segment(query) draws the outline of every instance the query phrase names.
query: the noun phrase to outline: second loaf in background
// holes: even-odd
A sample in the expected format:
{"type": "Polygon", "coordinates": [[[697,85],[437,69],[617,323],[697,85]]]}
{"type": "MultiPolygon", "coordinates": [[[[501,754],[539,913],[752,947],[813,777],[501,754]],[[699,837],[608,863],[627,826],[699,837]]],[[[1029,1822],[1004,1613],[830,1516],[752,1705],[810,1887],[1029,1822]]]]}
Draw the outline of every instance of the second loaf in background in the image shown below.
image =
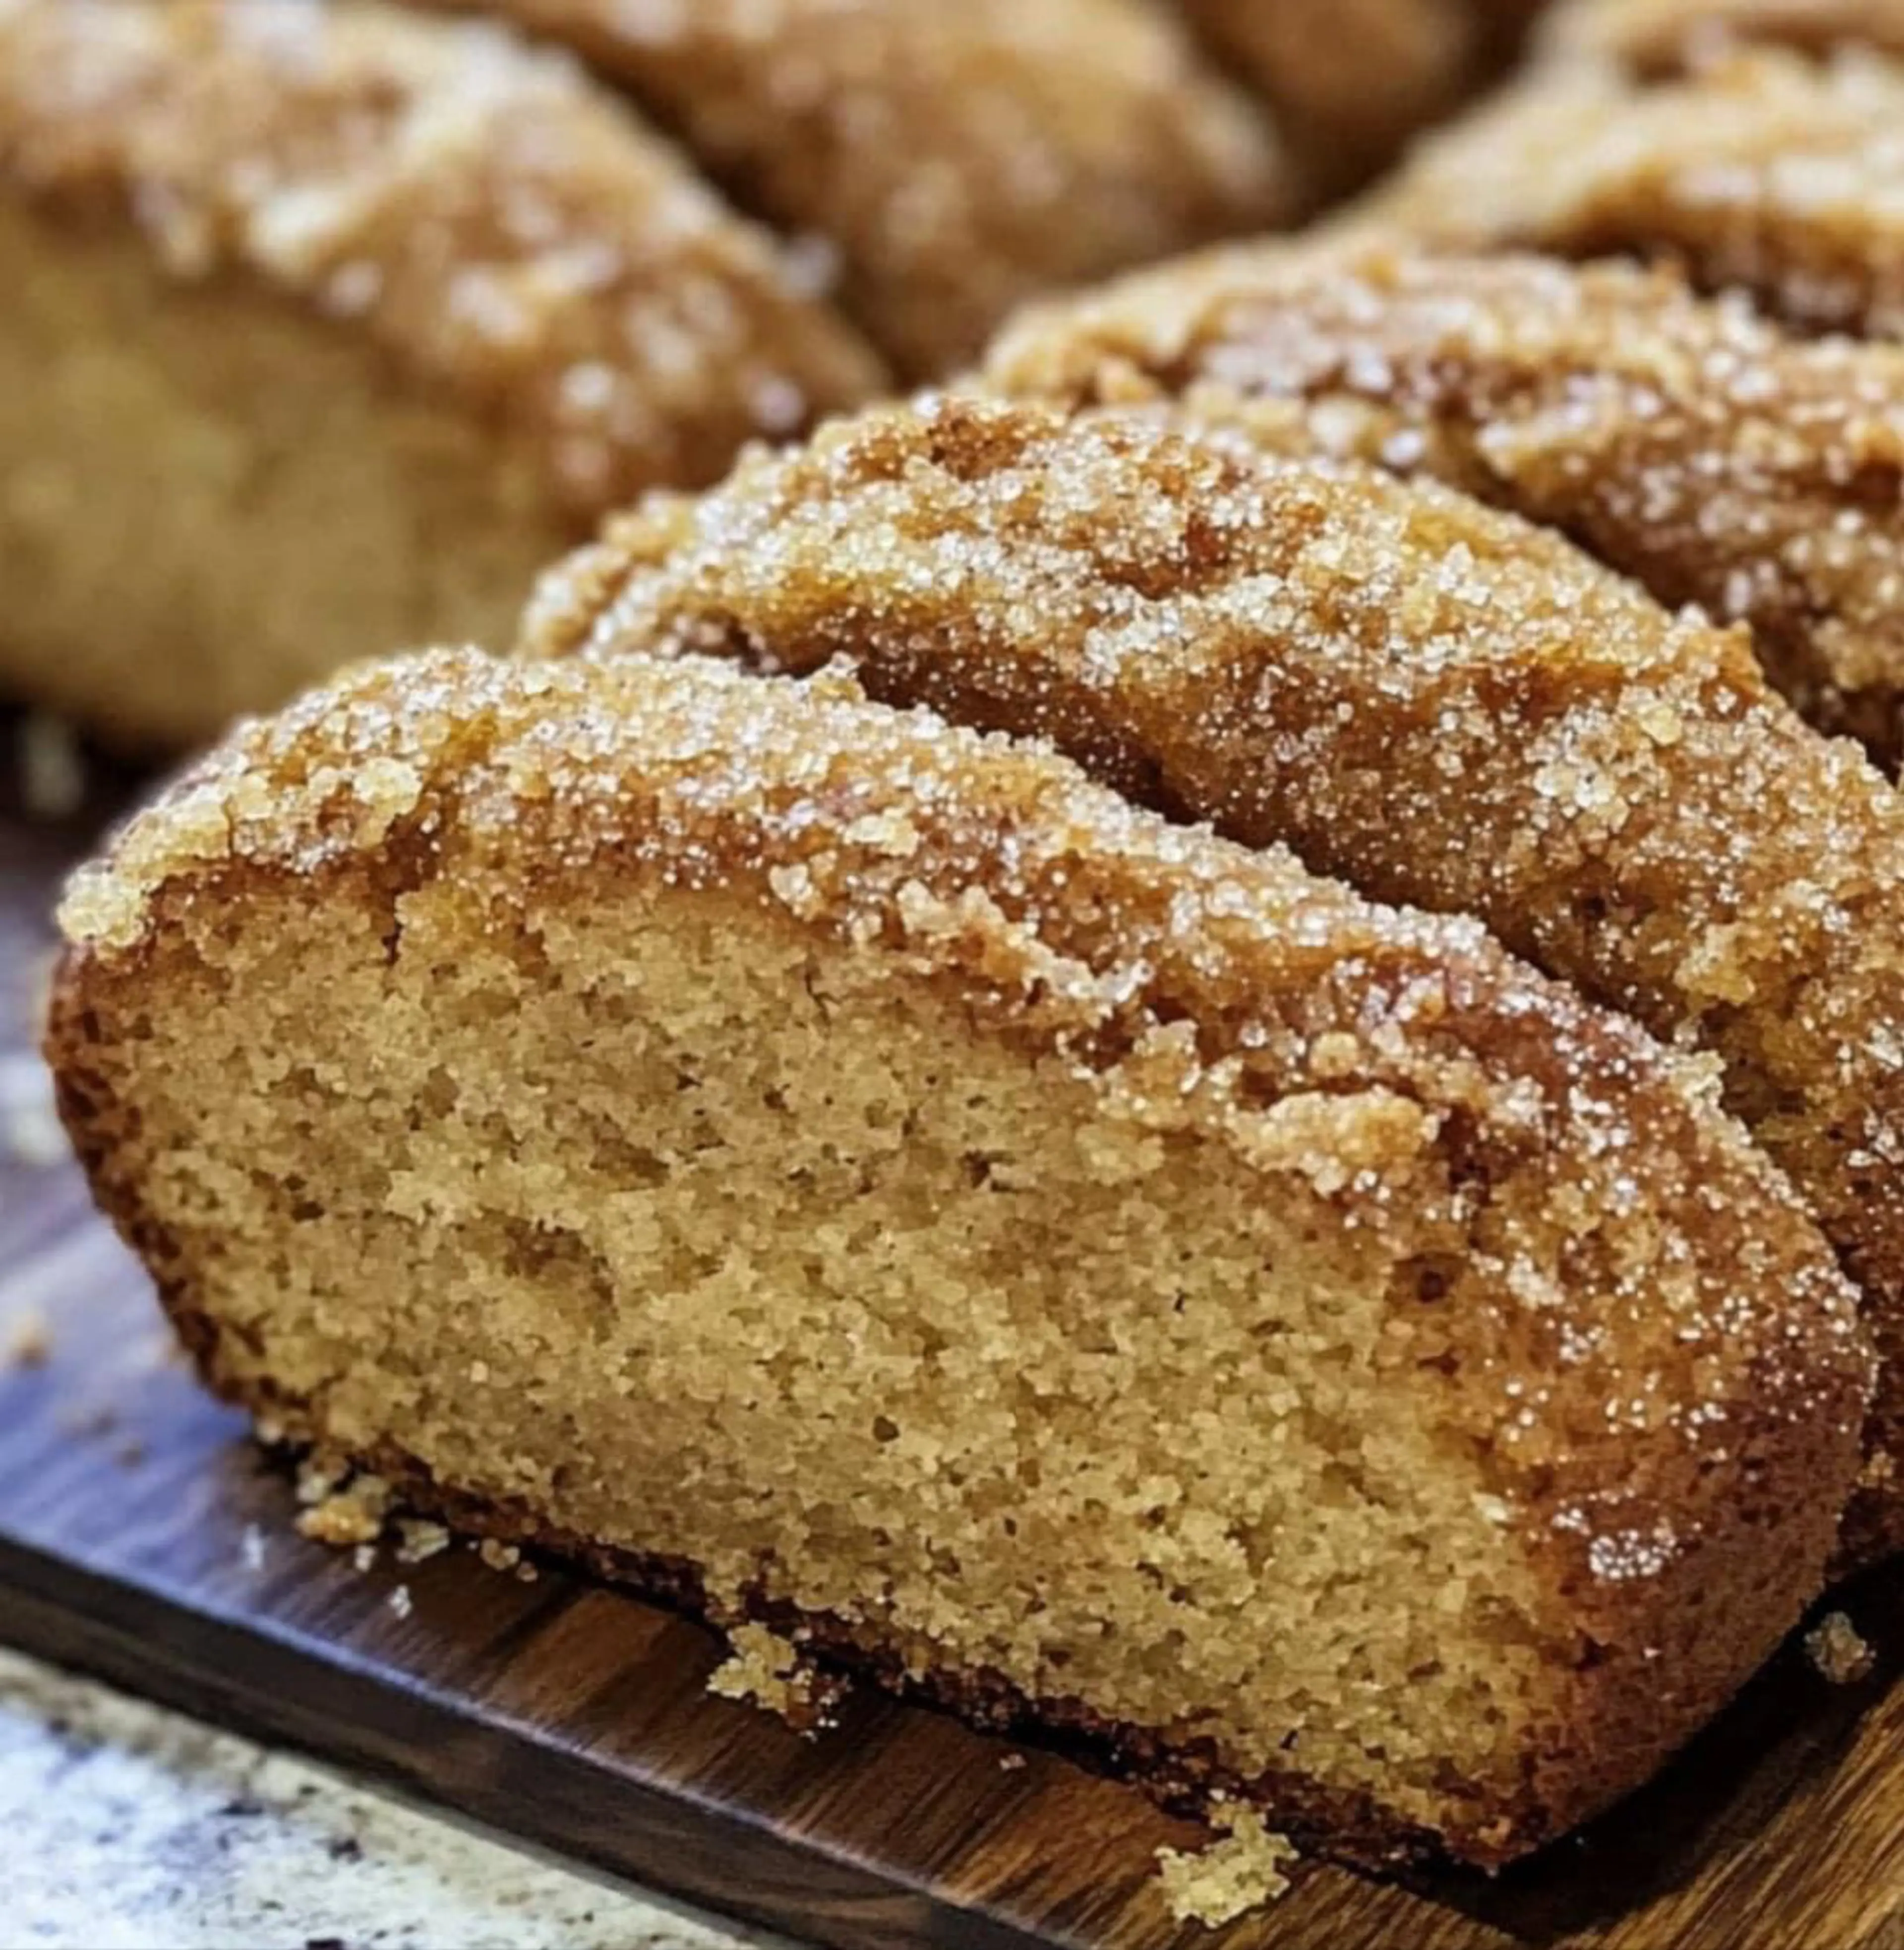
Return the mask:
{"type": "Polygon", "coordinates": [[[539,568],[642,488],[716,478],[748,437],[795,433],[814,415],[884,389],[885,369],[845,320],[806,288],[768,235],[739,219],[624,104],[494,27],[447,23],[350,0],[322,8],[263,0],[0,0],[0,682],[130,745],[167,747],[210,737],[236,712],[269,706],[347,659],[434,637],[498,642],[539,568]]]}

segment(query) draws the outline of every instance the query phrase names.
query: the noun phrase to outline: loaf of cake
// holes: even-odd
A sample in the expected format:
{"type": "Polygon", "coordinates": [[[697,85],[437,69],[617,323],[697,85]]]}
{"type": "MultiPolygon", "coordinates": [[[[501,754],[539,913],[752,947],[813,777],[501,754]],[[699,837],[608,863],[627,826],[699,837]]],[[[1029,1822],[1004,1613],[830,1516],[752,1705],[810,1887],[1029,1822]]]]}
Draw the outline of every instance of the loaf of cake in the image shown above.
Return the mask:
{"type": "Polygon", "coordinates": [[[817,245],[836,260],[841,300],[907,378],[941,375],[972,358],[1011,308],[1038,291],[1094,279],[1212,238],[1285,221],[1296,213],[1296,186],[1263,115],[1205,61],[1169,8],[1139,0],[431,0],[437,7],[495,14],[569,45],[677,136],[740,205],[817,245]]]}
{"type": "Polygon", "coordinates": [[[1809,722],[1829,732],[1854,734],[1889,771],[1904,759],[1904,503],[1881,490],[1904,469],[1904,347],[1865,341],[1804,340],[1755,315],[1742,301],[1700,299],[1675,275],[1617,261],[1582,266],[1520,254],[1428,254],[1386,239],[1237,245],[1134,275],[1100,291],[1037,307],[1000,338],[985,367],[992,389],[1082,408],[1155,404],[1207,426],[1235,426],[1269,452],[1359,459],[1405,475],[1427,474],[1554,528],[1672,606],[1695,601],[1716,618],[1747,621],[1767,677],[1809,722]]]}
{"type": "Polygon", "coordinates": [[[1382,909],[1296,864],[1142,811],[1050,752],[869,701],[850,680],[765,681],[711,659],[506,663],[450,651],[362,669],[232,738],[139,816],[71,887],[48,1042],[67,1124],[102,1204],[140,1252],[206,1377],[282,1432],[374,1469],[413,1506],[558,1552],[997,1724],[1066,1729],[1166,1795],[1247,1796],[1302,1838],[1369,1863],[1430,1845],[1490,1864],[1528,1849],[1638,1782],[1752,1671],[1816,1590],[1854,1468],[1869,1367],[1851,1291],[1785,1182],[1717,1107],[1710,1073],[1512,961],[1476,924],[1382,909]]]}
{"type": "Polygon", "coordinates": [[[530,656],[699,651],[797,674],[845,659],[882,700],[929,705],[957,721],[1047,738],[1132,799],[1255,846],[1283,844],[1374,898],[1480,917],[1514,951],[1589,995],[1720,1060],[1726,1102],[1803,1190],[1860,1286],[1885,1368],[1868,1432],[1865,1476],[1846,1522],[1847,1564],[1904,1545],[1904,799],[1850,741],[1821,739],[1766,685],[1744,633],[1667,612],[1555,534],[1442,488],[1346,463],[1333,470],[1276,461],[1226,434],[1178,435],[1146,415],[1069,418],[1040,407],[968,400],[878,408],[823,429],[807,450],[752,457],[705,497],[656,497],[545,584],[524,633],[530,656]]]}
{"type": "Polygon", "coordinates": [[[346,659],[424,639],[503,639],[537,570],[640,488],[714,479],[748,438],[794,433],[815,414],[884,390],[882,362],[769,238],[728,210],[665,142],[558,56],[535,55],[495,27],[446,23],[344,0],[323,7],[265,0],[0,0],[0,683],[132,745],[173,746],[211,734],[235,712],[272,704],[346,659]]]}

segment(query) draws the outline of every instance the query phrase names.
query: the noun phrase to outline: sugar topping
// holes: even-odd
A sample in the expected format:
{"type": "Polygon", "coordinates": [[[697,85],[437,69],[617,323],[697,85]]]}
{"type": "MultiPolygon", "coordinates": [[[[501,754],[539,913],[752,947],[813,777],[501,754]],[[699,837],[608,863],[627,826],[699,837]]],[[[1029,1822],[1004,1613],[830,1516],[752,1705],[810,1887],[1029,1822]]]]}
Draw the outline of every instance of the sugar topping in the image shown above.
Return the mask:
{"type": "Polygon", "coordinates": [[[1611,262],[1581,269],[1532,257],[1429,257],[1392,241],[1240,246],[1135,276],[1103,293],[1053,304],[1025,319],[994,348],[985,377],[997,389],[1084,406],[1176,404],[1200,425],[1237,426],[1274,451],[1358,458],[1405,474],[1429,473],[1566,533],[1672,603],[1694,600],[1720,619],[1747,621],[1772,678],[1815,724],[1856,733],[1887,762],[1904,753],[1904,503],[1883,488],[1904,470],[1904,350],[1875,344],[1797,341],[1734,301],[1701,301],[1673,276],[1611,262]]]}
{"type": "Polygon", "coordinates": [[[1539,52],[1547,59],[1607,62],[1644,79],[1677,76],[1721,60],[1741,45],[1773,45],[1824,56],[1844,45],[1862,45],[1893,55],[1904,51],[1904,11],[1889,0],[1568,0],[1549,12],[1539,38],[1539,52]]]}

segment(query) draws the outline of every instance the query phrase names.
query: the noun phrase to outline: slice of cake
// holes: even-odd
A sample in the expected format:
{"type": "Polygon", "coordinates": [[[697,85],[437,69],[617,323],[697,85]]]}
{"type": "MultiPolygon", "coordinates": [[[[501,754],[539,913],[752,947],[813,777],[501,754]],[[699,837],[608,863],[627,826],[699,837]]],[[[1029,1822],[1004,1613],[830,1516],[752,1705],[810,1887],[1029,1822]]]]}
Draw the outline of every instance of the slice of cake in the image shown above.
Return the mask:
{"type": "Polygon", "coordinates": [[[705,498],[655,500],[546,584],[526,637],[530,653],[706,650],[794,673],[849,659],[875,694],[984,727],[1044,736],[1134,799],[1255,845],[1282,843],[1375,898],[1479,915],[1514,950],[1601,1001],[1720,1058],[1728,1104],[1803,1190],[1861,1285],[1887,1368],[1870,1431],[1871,1479],[1847,1519],[1849,1559],[1904,1545],[1904,797],[1847,742],[1822,740],[1767,687],[1743,634],[1668,612],[1556,535],[1445,490],[1362,469],[1278,465],[1233,437],[1178,437],[1150,416],[1067,421],[1044,409],[972,402],[878,409],[826,428],[806,450],[753,458],[705,498]]]}
{"type": "Polygon", "coordinates": [[[735,1621],[750,1617],[980,1719],[1080,1731],[1159,1792],[1245,1796],[1299,1836],[1369,1862],[1433,1842],[1484,1864],[1523,1852],[1638,1782],[1753,1670],[1816,1590],[1853,1468],[1868,1368],[1851,1293],[1783,1180],[1716,1106],[1708,1075],[1510,960],[1476,924],[1380,909],[1296,865],[1139,810],[1051,752],[869,702],[849,681],[767,682],[709,660],[511,665],[448,652],[362,671],[235,738],[139,817],[72,888],[48,1044],[69,1126],[104,1207],[144,1256],[203,1372],[226,1395],[473,1528],[551,1547],[735,1621]]]}
{"type": "Polygon", "coordinates": [[[844,320],[806,292],[770,239],[728,210],[668,145],[568,64],[488,27],[447,24],[344,0],[329,7],[250,0],[0,0],[0,684],[135,745],[172,746],[211,735],[235,712],[272,705],[347,659],[422,640],[502,638],[537,571],[639,488],[714,479],[749,437],[795,432],[814,416],[882,389],[882,365],[844,320]]]}

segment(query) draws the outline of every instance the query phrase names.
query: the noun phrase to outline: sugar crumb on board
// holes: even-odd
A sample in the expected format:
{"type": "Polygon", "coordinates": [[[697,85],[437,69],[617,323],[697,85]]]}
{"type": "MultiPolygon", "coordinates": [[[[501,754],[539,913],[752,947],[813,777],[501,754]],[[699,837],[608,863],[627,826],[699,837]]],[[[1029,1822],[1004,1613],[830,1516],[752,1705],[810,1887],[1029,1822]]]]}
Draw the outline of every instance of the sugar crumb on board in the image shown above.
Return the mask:
{"type": "Polygon", "coordinates": [[[1284,1835],[1266,1829],[1261,1814],[1255,1810],[1218,1805],[1212,1810],[1211,1820],[1224,1834],[1212,1845],[1196,1852],[1163,1847],[1156,1852],[1159,1875],[1166,1906],[1173,1918],[1215,1928],[1283,1895],[1292,1885],[1283,1869],[1299,1859],[1299,1852],[1284,1835]]]}
{"type": "Polygon", "coordinates": [[[1834,1684],[1851,1684],[1868,1676],[1874,1665],[1874,1652],[1843,1612],[1833,1610],[1804,1636],[1804,1649],[1812,1666],[1824,1679],[1834,1684]]]}

